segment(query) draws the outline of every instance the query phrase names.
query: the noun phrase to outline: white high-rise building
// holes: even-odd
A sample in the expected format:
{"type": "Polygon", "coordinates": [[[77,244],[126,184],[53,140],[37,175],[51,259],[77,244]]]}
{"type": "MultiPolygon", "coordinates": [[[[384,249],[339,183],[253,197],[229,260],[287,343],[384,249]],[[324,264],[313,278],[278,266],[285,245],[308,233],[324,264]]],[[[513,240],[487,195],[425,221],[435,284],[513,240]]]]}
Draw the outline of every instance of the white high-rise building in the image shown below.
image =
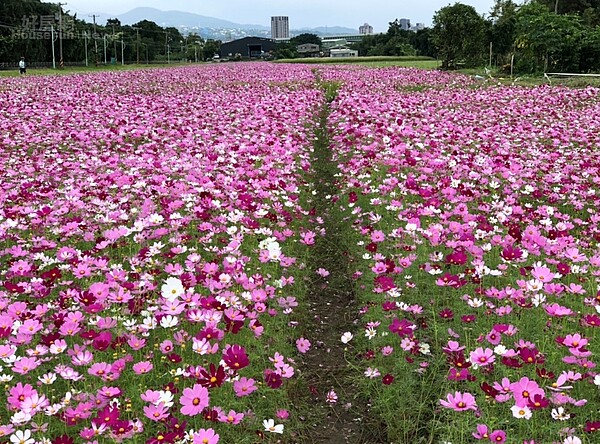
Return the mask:
{"type": "Polygon", "coordinates": [[[404,30],[410,30],[411,26],[410,23],[410,19],[402,18],[404,19],[400,19],[399,24],[400,24],[400,28],[404,30]]]}
{"type": "Polygon", "coordinates": [[[290,39],[289,26],[289,16],[271,16],[271,38],[276,40],[277,39],[290,39]]]}
{"type": "Polygon", "coordinates": [[[372,35],[373,33],[373,27],[367,23],[365,22],[364,24],[359,27],[359,34],[364,35],[372,35]]]}

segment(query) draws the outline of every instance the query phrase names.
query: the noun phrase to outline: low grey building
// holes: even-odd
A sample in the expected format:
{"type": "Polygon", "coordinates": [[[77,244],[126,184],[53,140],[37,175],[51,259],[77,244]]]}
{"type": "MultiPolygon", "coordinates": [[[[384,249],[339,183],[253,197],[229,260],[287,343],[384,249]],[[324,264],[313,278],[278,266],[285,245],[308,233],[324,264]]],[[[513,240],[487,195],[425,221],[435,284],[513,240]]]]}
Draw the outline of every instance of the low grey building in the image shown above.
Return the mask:
{"type": "Polygon", "coordinates": [[[257,37],[244,37],[244,38],[224,43],[221,44],[220,54],[221,58],[233,58],[238,54],[244,58],[258,58],[267,54],[275,49],[276,44],[272,39],[257,37]]]}
{"type": "Polygon", "coordinates": [[[297,50],[298,54],[304,57],[318,57],[320,54],[320,46],[316,44],[308,43],[304,44],[302,44],[297,46],[297,50]]]}

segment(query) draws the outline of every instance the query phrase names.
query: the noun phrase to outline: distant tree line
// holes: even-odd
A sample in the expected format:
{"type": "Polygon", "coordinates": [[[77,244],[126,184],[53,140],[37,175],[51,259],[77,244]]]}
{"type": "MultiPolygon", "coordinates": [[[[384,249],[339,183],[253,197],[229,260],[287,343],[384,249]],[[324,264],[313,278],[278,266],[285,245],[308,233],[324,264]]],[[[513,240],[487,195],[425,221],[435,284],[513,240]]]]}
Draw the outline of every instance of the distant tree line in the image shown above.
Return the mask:
{"type": "Polygon", "coordinates": [[[162,27],[152,21],[144,20],[132,25],[122,25],[118,19],[110,18],[102,23],[89,16],[85,21],[66,10],[60,10],[58,4],[42,2],[41,0],[1,0],[0,5],[0,63],[15,63],[24,55],[29,63],[44,62],[51,62],[53,49],[58,64],[61,48],[64,62],[82,64],[87,60],[88,64],[119,63],[142,63],[187,60],[198,61],[212,58],[219,51],[220,41],[206,40],[194,33],[184,37],[176,27],[162,27]]]}
{"type": "Polygon", "coordinates": [[[490,65],[521,73],[529,73],[553,71],[564,72],[600,72],[600,0],[533,0],[518,4],[510,0],[496,0],[488,18],[481,17],[473,7],[459,3],[442,8],[433,16],[433,26],[416,32],[401,29],[398,20],[390,23],[387,33],[368,36],[354,46],[361,56],[390,56],[419,55],[439,58],[444,69],[490,65]]]}
{"type": "MultiPolygon", "coordinates": [[[[531,0],[518,3],[511,0],[495,0],[495,4],[487,17],[480,16],[473,7],[459,3],[441,8],[433,16],[433,26],[414,32],[403,29],[397,19],[390,23],[386,33],[365,36],[361,41],[350,45],[362,56],[428,56],[438,58],[445,69],[490,65],[525,73],[556,71],[563,72],[600,72],[600,0],[531,0]]],[[[162,27],[152,21],[144,20],[132,25],[122,25],[117,18],[110,18],[103,23],[92,23],[96,18],[81,19],[63,10],[56,3],[47,3],[40,0],[1,0],[0,5],[0,62],[16,63],[22,55],[30,62],[51,62],[53,49],[57,61],[62,53],[64,63],[100,63],[163,62],[181,59],[195,61],[210,59],[220,51],[220,41],[206,40],[195,34],[184,36],[174,27],[162,27]]],[[[287,43],[279,43],[273,57],[278,58],[298,58],[297,46],[304,43],[321,44],[321,39],[313,34],[303,34],[293,38],[287,43]]]]}
{"type": "Polygon", "coordinates": [[[451,69],[460,66],[472,67],[490,64],[521,73],[560,72],[600,72],[600,0],[534,0],[519,4],[509,0],[496,0],[488,19],[479,16],[473,7],[459,3],[439,9],[433,19],[432,40],[443,67],[451,69]]]}

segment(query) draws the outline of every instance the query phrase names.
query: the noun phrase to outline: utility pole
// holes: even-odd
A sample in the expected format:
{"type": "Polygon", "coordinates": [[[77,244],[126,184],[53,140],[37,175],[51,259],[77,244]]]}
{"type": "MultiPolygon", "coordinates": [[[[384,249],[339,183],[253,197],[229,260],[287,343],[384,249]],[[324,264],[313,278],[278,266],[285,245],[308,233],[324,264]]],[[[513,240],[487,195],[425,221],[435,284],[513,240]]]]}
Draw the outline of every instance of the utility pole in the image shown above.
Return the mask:
{"type": "Polygon", "coordinates": [[[125,65],[124,54],[124,49],[125,45],[123,39],[123,37],[121,37],[121,41],[122,57],[122,65],[125,65]]]}
{"type": "Polygon", "coordinates": [[[113,36],[113,41],[115,62],[119,61],[118,60],[117,53],[117,42],[115,36],[115,27],[116,25],[113,21],[111,24],[113,32],[112,34],[113,36]]]}
{"type": "Polygon", "coordinates": [[[67,4],[58,2],[59,12],[59,28],[58,32],[59,36],[59,64],[62,69],[64,66],[63,51],[62,36],[63,32],[62,21],[62,6],[67,4]]]}
{"type": "Polygon", "coordinates": [[[136,38],[137,56],[137,62],[138,66],[140,62],[140,54],[139,49],[140,51],[140,45],[139,32],[140,28],[138,27],[133,27],[131,28],[136,30],[136,38]]]}
{"type": "Polygon", "coordinates": [[[56,69],[55,47],[55,40],[54,29],[54,25],[51,25],[51,29],[52,45],[52,53],[53,69],[56,69]]]}
{"type": "Polygon", "coordinates": [[[168,42],[168,31],[165,31],[165,48],[167,60],[168,63],[170,63],[169,47],[168,42]]]}
{"type": "Polygon", "coordinates": [[[88,56],[87,41],[88,37],[87,36],[87,31],[84,31],[84,39],[85,57],[85,65],[87,68],[88,64],[88,56]]]}
{"type": "Polygon", "coordinates": [[[106,38],[106,34],[103,35],[104,49],[104,64],[107,65],[107,49],[106,38]]]}
{"type": "Polygon", "coordinates": [[[93,18],[93,35],[95,47],[95,65],[97,68],[98,64],[98,49],[97,42],[96,23],[96,19],[97,15],[94,14],[89,16],[93,18]]]}

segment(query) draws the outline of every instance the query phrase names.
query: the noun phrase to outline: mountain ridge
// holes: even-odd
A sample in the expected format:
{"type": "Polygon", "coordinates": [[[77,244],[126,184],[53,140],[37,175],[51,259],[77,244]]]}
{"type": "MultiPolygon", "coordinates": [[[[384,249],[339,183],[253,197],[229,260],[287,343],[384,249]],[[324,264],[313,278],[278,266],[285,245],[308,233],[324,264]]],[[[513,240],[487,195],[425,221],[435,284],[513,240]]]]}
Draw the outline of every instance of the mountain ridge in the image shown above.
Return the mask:
{"type": "MultiPolygon", "coordinates": [[[[114,15],[98,12],[99,16],[119,19],[123,25],[131,25],[144,20],[152,21],[162,27],[191,28],[236,29],[248,31],[253,30],[265,32],[270,30],[270,26],[266,26],[258,24],[242,24],[219,18],[189,12],[173,10],[165,11],[150,7],[138,7],[122,14],[114,15]]],[[[321,26],[312,28],[308,27],[301,27],[297,29],[291,29],[291,33],[313,32],[321,35],[357,33],[357,29],[340,26],[321,26]]]]}

